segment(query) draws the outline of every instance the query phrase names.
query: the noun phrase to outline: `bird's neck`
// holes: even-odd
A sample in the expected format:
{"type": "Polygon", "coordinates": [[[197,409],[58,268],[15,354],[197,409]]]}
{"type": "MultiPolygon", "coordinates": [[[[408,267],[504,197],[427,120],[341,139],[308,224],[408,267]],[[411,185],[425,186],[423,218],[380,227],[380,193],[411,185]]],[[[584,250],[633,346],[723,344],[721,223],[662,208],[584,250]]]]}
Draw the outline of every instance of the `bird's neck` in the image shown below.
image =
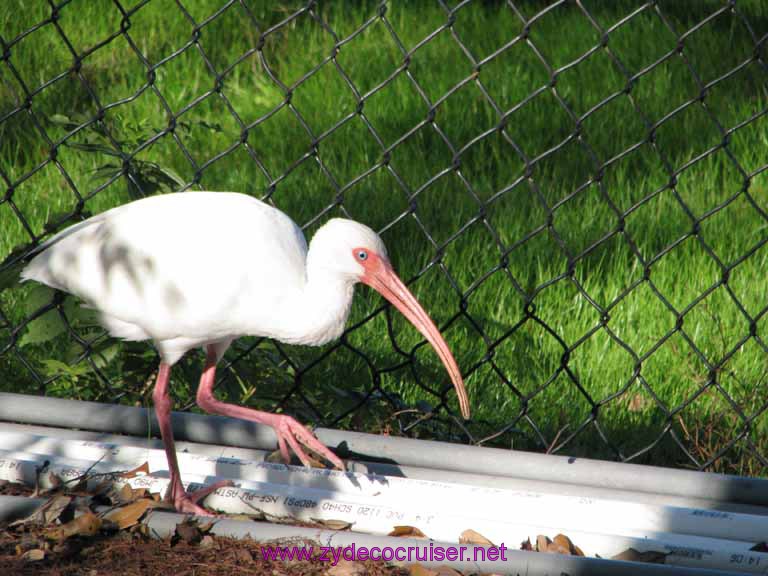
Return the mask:
{"type": "Polygon", "coordinates": [[[344,330],[351,307],[354,289],[354,283],[334,273],[308,267],[306,284],[286,301],[284,332],[279,338],[287,343],[311,345],[322,345],[338,338],[344,330]]]}

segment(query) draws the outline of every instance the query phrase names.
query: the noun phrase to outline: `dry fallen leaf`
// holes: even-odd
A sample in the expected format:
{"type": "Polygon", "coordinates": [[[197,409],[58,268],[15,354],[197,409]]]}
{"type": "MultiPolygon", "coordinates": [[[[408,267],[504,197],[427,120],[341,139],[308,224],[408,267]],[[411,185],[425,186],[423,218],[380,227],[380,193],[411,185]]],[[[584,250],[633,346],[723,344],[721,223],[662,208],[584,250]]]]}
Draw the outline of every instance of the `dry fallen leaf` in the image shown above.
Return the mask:
{"type": "Polygon", "coordinates": [[[50,488],[48,489],[53,489],[61,487],[65,483],[59,476],[52,472],[48,473],[48,481],[50,488]]]}
{"type": "Polygon", "coordinates": [[[72,497],[63,495],[57,495],[52,498],[39,509],[38,509],[41,514],[40,521],[44,525],[52,523],[57,520],[72,500],[72,497]]]}
{"type": "Polygon", "coordinates": [[[47,537],[58,540],[63,540],[70,537],[78,535],[83,535],[87,536],[96,534],[100,530],[102,522],[101,519],[88,510],[87,512],[67,523],[52,529],[47,532],[47,537]]]}
{"type": "Polygon", "coordinates": [[[265,462],[276,464],[284,464],[282,457],[281,451],[276,449],[268,454],[265,458],[265,462]]]}
{"type": "Polygon", "coordinates": [[[114,493],[114,489],[112,481],[106,478],[98,482],[90,491],[92,496],[105,496],[111,499],[110,495],[114,493]]]}
{"type": "Polygon", "coordinates": [[[394,526],[392,531],[387,535],[394,537],[401,537],[424,538],[428,538],[421,530],[415,527],[409,526],[394,526]]]}
{"type": "Polygon", "coordinates": [[[428,568],[420,564],[411,564],[406,567],[409,569],[409,576],[462,576],[462,574],[449,566],[443,565],[433,568],[428,568]]]}
{"type": "Polygon", "coordinates": [[[228,520],[235,520],[252,521],[260,519],[252,514],[246,514],[241,513],[237,514],[227,514],[226,516],[228,520]]]}
{"type": "Polygon", "coordinates": [[[352,527],[353,523],[351,522],[340,520],[329,519],[311,518],[311,521],[325,528],[333,530],[347,530],[352,527]]]}
{"type": "Polygon", "coordinates": [[[472,544],[486,546],[495,546],[491,541],[482,535],[472,529],[468,529],[463,531],[459,538],[459,543],[464,544],[472,544]]]}
{"type": "Polygon", "coordinates": [[[21,556],[25,552],[35,548],[39,547],[40,543],[38,539],[34,537],[30,536],[23,536],[19,542],[15,547],[15,554],[21,556]]]}
{"type": "MultiPolygon", "coordinates": [[[[265,462],[276,464],[283,464],[284,462],[280,450],[275,450],[267,455],[265,458],[265,462]]],[[[312,453],[307,455],[311,468],[325,469],[329,468],[323,462],[314,457],[316,453],[309,451],[312,453]]]]}
{"type": "Polygon", "coordinates": [[[144,463],[137,467],[133,469],[127,471],[120,474],[120,477],[128,479],[143,475],[148,475],[150,472],[148,462],[144,462],[144,463]]]}
{"type": "Polygon", "coordinates": [[[172,540],[175,543],[182,541],[187,544],[198,544],[202,539],[204,534],[200,526],[196,520],[192,519],[193,520],[186,520],[176,525],[176,528],[174,536],[172,540]]]}
{"type": "Polygon", "coordinates": [[[426,567],[420,564],[412,564],[407,566],[409,570],[409,576],[437,576],[437,572],[426,567]]]}
{"type": "Polygon", "coordinates": [[[133,502],[125,506],[112,510],[104,516],[104,519],[112,522],[116,524],[118,529],[125,529],[137,524],[139,520],[149,508],[156,507],[158,503],[149,499],[141,499],[133,502]]]}
{"type": "Polygon", "coordinates": [[[336,565],[331,567],[325,572],[326,576],[359,576],[366,573],[366,568],[361,562],[349,561],[345,559],[340,559],[336,565]]]}
{"type": "Polygon", "coordinates": [[[563,549],[566,550],[565,554],[573,555],[578,556],[585,556],[581,549],[572,542],[569,537],[562,534],[558,534],[554,537],[553,542],[563,549]]]}
{"type": "MultiPolygon", "coordinates": [[[[544,535],[538,535],[535,550],[539,552],[548,553],[553,553],[566,555],[585,556],[580,548],[574,545],[568,537],[562,534],[557,534],[553,540],[544,535]]],[[[525,548],[526,542],[524,542],[520,549],[531,549],[525,548]]],[[[528,539],[527,543],[530,547],[530,542],[528,539]]]]}
{"type": "Polygon", "coordinates": [[[550,542],[549,538],[544,535],[537,535],[536,544],[536,551],[541,552],[547,552],[549,548],[549,544],[550,542]]]}
{"type": "Polygon", "coordinates": [[[35,549],[25,552],[21,557],[22,559],[30,562],[43,560],[45,557],[45,551],[41,549],[35,549]]]}
{"type": "MultiPolygon", "coordinates": [[[[76,554],[82,548],[81,544],[74,539],[67,539],[53,545],[50,550],[53,554],[64,556],[72,556],[76,554]]],[[[48,548],[45,549],[48,551],[48,548]]]]}
{"type": "Polygon", "coordinates": [[[628,403],[627,409],[631,412],[639,412],[643,410],[647,406],[648,402],[643,396],[636,392],[630,399],[628,403]]]}
{"type": "Polygon", "coordinates": [[[136,500],[133,488],[129,484],[124,484],[118,488],[115,486],[108,494],[109,499],[116,504],[124,504],[132,502],[136,500]]]}
{"type": "Polygon", "coordinates": [[[328,467],[321,461],[315,458],[308,454],[308,458],[310,465],[311,468],[323,469],[327,469],[328,467]]]}
{"type": "Polygon", "coordinates": [[[234,552],[234,556],[237,563],[243,565],[248,565],[254,561],[254,557],[250,551],[246,549],[236,549],[234,552]]]}
{"type": "Polygon", "coordinates": [[[39,507],[31,514],[27,517],[13,522],[9,526],[14,526],[28,524],[37,524],[46,525],[56,521],[72,500],[72,497],[59,494],[49,499],[39,507]]]}
{"type": "Polygon", "coordinates": [[[650,551],[640,552],[633,548],[628,548],[628,549],[612,557],[612,559],[636,562],[656,563],[663,564],[668,554],[663,552],[655,551],[650,551]]]}

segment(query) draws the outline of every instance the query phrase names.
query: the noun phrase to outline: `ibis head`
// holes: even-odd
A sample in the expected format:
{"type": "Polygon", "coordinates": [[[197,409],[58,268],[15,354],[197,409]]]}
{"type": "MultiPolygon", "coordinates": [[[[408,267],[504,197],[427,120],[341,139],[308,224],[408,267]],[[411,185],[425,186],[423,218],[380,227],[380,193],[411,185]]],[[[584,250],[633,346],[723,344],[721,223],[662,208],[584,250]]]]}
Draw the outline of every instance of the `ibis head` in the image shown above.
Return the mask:
{"type": "Polygon", "coordinates": [[[376,290],[409,320],[432,346],[443,363],[456,389],[462,414],[467,419],[470,415],[469,401],[458,366],[447,344],[435,324],[394,270],[389,260],[386,248],[382,240],[372,229],[356,221],[334,218],[317,231],[311,242],[307,259],[307,271],[311,276],[313,272],[321,269],[344,278],[352,284],[360,282],[376,290]]]}

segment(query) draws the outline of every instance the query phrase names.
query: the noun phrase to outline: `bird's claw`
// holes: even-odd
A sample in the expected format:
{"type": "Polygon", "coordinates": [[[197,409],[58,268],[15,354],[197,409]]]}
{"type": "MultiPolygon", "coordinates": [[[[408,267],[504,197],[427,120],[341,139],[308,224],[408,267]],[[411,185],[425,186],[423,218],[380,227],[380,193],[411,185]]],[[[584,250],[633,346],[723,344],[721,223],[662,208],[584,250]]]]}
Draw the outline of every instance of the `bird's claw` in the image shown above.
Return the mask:
{"type": "Polygon", "coordinates": [[[327,460],[340,470],[344,471],[345,467],[342,460],[319,441],[308,429],[293,418],[286,415],[281,415],[275,429],[281,454],[285,463],[290,463],[290,455],[288,451],[289,446],[305,466],[312,467],[312,461],[300,444],[302,444],[315,453],[327,460]]]}
{"type": "Polygon", "coordinates": [[[193,514],[197,516],[209,517],[216,516],[216,514],[207,510],[193,501],[193,499],[185,495],[174,500],[172,504],[176,511],[183,514],[193,514]]]}
{"type": "Polygon", "coordinates": [[[209,517],[217,515],[207,510],[197,503],[202,500],[215,491],[220,488],[234,485],[232,481],[228,480],[224,480],[197,490],[189,492],[183,492],[179,495],[171,498],[171,503],[175,510],[180,513],[186,513],[209,517]]]}

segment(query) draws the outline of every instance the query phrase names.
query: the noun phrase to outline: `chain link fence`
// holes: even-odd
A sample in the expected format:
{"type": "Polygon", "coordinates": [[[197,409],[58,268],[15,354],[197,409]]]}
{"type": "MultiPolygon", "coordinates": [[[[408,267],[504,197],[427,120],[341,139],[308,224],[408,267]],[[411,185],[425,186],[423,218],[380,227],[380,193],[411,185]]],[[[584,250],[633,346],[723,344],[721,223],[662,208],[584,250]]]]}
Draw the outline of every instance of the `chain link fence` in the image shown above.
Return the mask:
{"type": "MultiPolygon", "coordinates": [[[[443,330],[467,380],[475,418],[460,421],[451,385],[427,345],[378,299],[358,289],[352,321],[341,341],[320,349],[300,349],[257,339],[241,338],[228,352],[219,370],[219,390],[231,399],[269,410],[285,410],[312,424],[604,458],[757,474],[766,463],[766,368],[764,264],[768,219],[765,182],[766,46],[768,13],[755,2],[527,2],[343,3],[289,3],[266,7],[242,0],[211,2],[110,0],[98,3],[50,0],[23,4],[0,20],[0,280],[0,373],[3,389],[118,402],[148,403],[158,358],[146,343],[115,343],[73,299],[16,282],[26,255],[51,233],[109,207],[150,194],[192,189],[233,189],[261,197],[290,213],[309,235],[330,216],[345,215],[378,227],[398,267],[443,330]],[[183,31],[157,47],[162,28],[183,31]]],[[[203,357],[189,353],[173,371],[177,405],[189,410],[203,357]]]]}

